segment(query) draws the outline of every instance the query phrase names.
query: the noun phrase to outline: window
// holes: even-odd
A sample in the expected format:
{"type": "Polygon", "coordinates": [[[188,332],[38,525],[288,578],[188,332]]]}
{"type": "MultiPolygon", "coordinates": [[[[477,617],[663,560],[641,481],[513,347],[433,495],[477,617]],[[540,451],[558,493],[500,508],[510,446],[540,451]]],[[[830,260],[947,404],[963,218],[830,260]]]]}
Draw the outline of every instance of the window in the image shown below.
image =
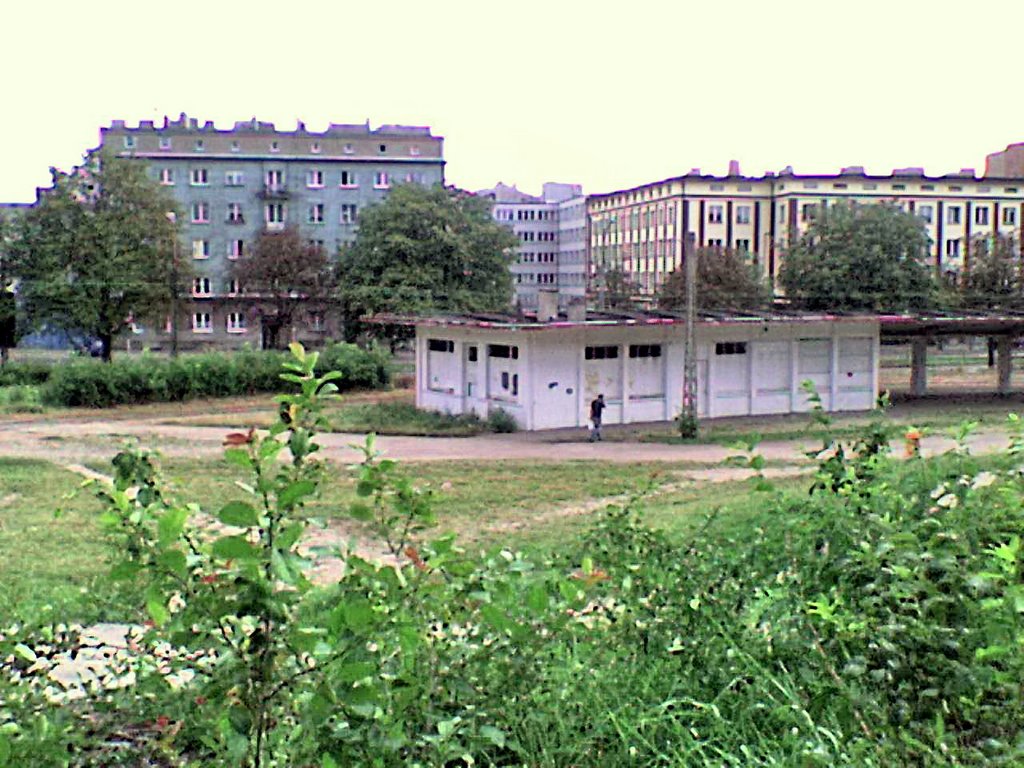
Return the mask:
{"type": "Polygon", "coordinates": [[[957,258],[960,256],[960,239],[948,239],[946,242],[946,257],[957,258]]]}
{"type": "Polygon", "coordinates": [[[721,205],[710,205],[708,212],[708,221],[711,223],[722,223],[723,209],[721,205]]]}
{"type": "Polygon", "coordinates": [[[198,333],[211,333],[212,331],[211,313],[207,312],[197,312],[192,315],[192,331],[198,333]]]}
{"type": "Polygon", "coordinates": [[[284,225],[286,220],[286,212],[283,203],[270,203],[265,206],[265,220],[268,225],[274,228],[278,228],[284,225]]]}
{"type": "Polygon", "coordinates": [[[918,215],[923,221],[929,224],[933,222],[934,215],[933,206],[931,205],[922,205],[917,208],[918,215]]]}
{"type": "Polygon", "coordinates": [[[226,316],[226,329],[228,333],[242,333],[246,331],[246,324],[245,315],[240,312],[229,312],[226,316]]]}
{"type": "Polygon", "coordinates": [[[428,351],[437,352],[454,353],[455,349],[454,341],[437,339],[428,339],[428,351]]]}
{"type": "Polygon", "coordinates": [[[735,246],[736,250],[746,252],[750,252],[750,239],[737,239],[735,246]]]}
{"type": "Polygon", "coordinates": [[[306,177],[306,186],[309,188],[321,188],[324,186],[323,175],[323,171],[321,170],[314,169],[307,171],[306,177]]]}
{"type": "Polygon", "coordinates": [[[892,190],[895,191],[902,191],[906,190],[906,185],[904,184],[893,184],[892,186],[892,190]]]}
{"type": "Polygon", "coordinates": [[[409,149],[409,154],[412,156],[419,156],[420,154],[420,148],[417,146],[411,146],[409,149]]]}
{"type": "Polygon", "coordinates": [[[811,221],[815,219],[817,214],[817,205],[812,203],[804,203],[801,208],[801,220],[805,222],[811,221]]]}
{"type": "Polygon", "coordinates": [[[340,211],[340,223],[345,224],[352,224],[356,222],[357,218],[357,206],[354,204],[342,204],[340,211]]]}
{"type": "Polygon", "coordinates": [[[201,139],[196,139],[194,147],[195,151],[199,152],[204,151],[204,141],[201,139]]]}
{"type": "Polygon", "coordinates": [[[270,151],[275,153],[280,151],[279,141],[272,141],[270,145],[270,151]]]}
{"type": "Polygon", "coordinates": [[[134,149],[136,146],[136,140],[134,136],[124,136],[123,138],[124,144],[125,149],[134,149]]]}
{"type": "Polygon", "coordinates": [[[619,347],[616,345],[605,345],[603,346],[589,346],[585,347],[585,360],[617,359],[619,355],[619,347]]]}
{"type": "Polygon", "coordinates": [[[237,260],[245,255],[245,247],[244,240],[240,239],[236,239],[228,241],[227,257],[232,260],[237,260]]]}
{"type": "Polygon", "coordinates": [[[204,202],[198,202],[191,205],[191,219],[192,223],[209,223],[209,205],[204,202]]]}
{"type": "Polygon", "coordinates": [[[161,185],[170,186],[174,186],[174,176],[172,168],[162,168],[160,171],[160,175],[159,180],[161,185]]]}
{"type": "Polygon", "coordinates": [[[518,346],[500,345],[490,344],[492,345],[488,345],[488,356],[495,358],[503,358],[518,359],[518,346]]]}
{"type": "Polygon", "coordinates": [[[311,331],[318,332],[322,332],[326,330],[324,313],[319,311],[311,311],[308,316],[308,326],[311,331]]]}
{"type": "Polygon", "coordinates": [[[310,147],[311,153],[321,153],[321,146],[319,142],[313,142],[310,147]]]}
{"type": "Polygon", "coordinates": [[[387,149],[386,145],[384,144],[380,144],[379,147],[379,152],[381,153],[385,153],[387,149]]]}
{"type": "Polygon", "coordinates": [[[467,362],[478,362],[478,349],[476,345],[472,345],[467,347],[467,362]]]}
{"type": "Polygon", "coordinates": [[[344,187],[357,187],[358,185],[356,174],[352,171],[344,170],[341,173],[339,186],[344,187]]]}
{"type": "Polygon", "coordinates": [[[1017,221],[1016,209],[1012,208],[1004,208],[1002,212],[1002,221],[1003,225],[1011,226],[1015,226],[1017,221]]]}
{"type": "Polygon", "coordinates": [[[324,204],[318,203],[310,206],[308,210],[308,223],[315,224],[320,224],[324,223],[324,204]]]}
{"type": "Polygon", "coordinates": [[[662,353],[662,348],[660,344],[635,344],[629,346],[629,358],[649,358],[660,357],[662,353]]]}
{"type": "Polygon", "coordinates": [[[975,225],[988,225],[989,221],[989,209],[986,205],[985,207],[977,207],[974,212],[975,214],[975,225]]]}
{"type": "Polygon", "coordinates": [[[747,353],[747,342],[718,342],[715,346],[715,355],[743,355],[747,353]]]}
{"type": "Polygon", "coordinates": [[[159,142],[159,148],[162,150],[167,150],[171,149],[172,145],[170,137],[160,137],[159,142]]]}
{"type": "Polygon", "coordinates": [[[376,172],[374,178],[374,184],[375,188],[388,188],[390,185],[389,174],[386,172],[376,172]]]}
{"type": "Polygon", "coordinates": [[[208,184],[208,173],[206,168],[194,168],[191,170],[190,183],[194,186],[204,186],[208,184]]]}
{"type": "Polygon", "coordinates": [[[211,279],[208,277],[195,277],[193,283],[193,296],[201,297],[212,295],[211,284],[211,279]]]}
{"type": "Polygon", "coordinates": [[[747,205],[738,205],[736,211],[736,224],[749,224],[751,215],[751,207],[747,205]]]}
{"type": "Polygon", "coordinates": [[[315,251],[319,252],[324,250],[325,246],[324,240],[320,239],[308,239],[307,242],[308,246],[315,251]]]}
{"type": "Polygon", "coordinates": [[[721,248],[723,244],[723,240],[720,238],[710,238],[707,242],[707,246],[711,248],[721,248]]]}
{"type": "Polygon", "coordinates": [[[192,255],[194,259],[205,259],[210,257],[210,245],[209,240],[202,239],[192,240],[192,255]]]}
{"type": "Polygon", "coordinates": [[[244,223],[244,217],[240,203],[229,203],[227,207],[227,216],[226,220],[228,223],[239,224],[244,223]]]}
{"type": "Polygon", "coordinates": [[[228,286],[227,291],[228,295],[236,295],[242,293],[241,288],[240,281],[236,278],[231,278],[228,282],[228,286]]]}
{"type": "Polygon", "coordinates": [[[354,146],[350,143],[346,143],[343,147],[343,154],[354,154],[354,146]]]}
{"type": "Polygon", "coordinates": [[[237,170],[225,171],[225,186],[244,186],[244,172],[237,170]]]}
{"type": "Polygon", "coordinates": [[[957,225],[961,223],[961,208],[958,206],[950,206],[947,210],[947,224],[952,224],[957,225]]]}
{"type": "Polygon", "coordinates": [[[232,152],[240,152],[240,143],[236,140],[232,140],[230,148],[232,152]]]}
{"type": "Polygon", "coordinates": [[[273,170],[268,170],[265,175],[265,183],[268,188],[273,189],[279,189],[284,187],[285,183],[285,179],[283,170],[275,169],[273,170]]]}

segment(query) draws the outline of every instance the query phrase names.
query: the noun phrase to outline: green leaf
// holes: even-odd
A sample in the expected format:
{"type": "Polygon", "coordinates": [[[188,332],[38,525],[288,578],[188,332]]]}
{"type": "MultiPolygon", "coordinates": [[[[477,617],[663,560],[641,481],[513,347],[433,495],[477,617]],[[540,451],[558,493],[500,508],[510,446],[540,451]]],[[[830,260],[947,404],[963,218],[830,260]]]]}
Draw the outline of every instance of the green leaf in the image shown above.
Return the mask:
{"type": "Polygon", "coordinates": [[[259,550],[249,543],[245,537],[241,536],[226,536],[218,539],[214,542],[213,549],[213,555],[224,560],[233,559],[245,560],[259,557],[259,550]]]}
{"type": "Polygon", "coordinates": [[[8,737],[4,734],[0,732],[0,768],[8,768],[12,750],[8,737]]]}
{"type": "Polygon", "coordinates": [[[317,486],[313,481],[307,480],[301,480],[293,483],[289,485],[278,494],[278,504],[283,508],[288,508],[292,507],[303,498],[315,492],[317,486]]]}
{"type": "Polygon", "coordinates": [[[110,578],[115,581],[121,581],[133,578],[142,568],[141,564],[135,561],[123,561],[118,563],[111,569],[110,578]]]}
{"type": "Polygon", "coordinates": [[[253,506],[245,502],[237,501],[232,501],[223,506],[218,514],[218,519],[226,525],[246,528],[258,525],[258,516],[253,506]]]}
{"type": "Polygon", "coordinates": [[[365,678],[373,676],[377,673],[377,665],[370,662],[350,662],[339,666],[331,675],[332,681],[343,683],[352,683],[365,678]]]}
{"type": "Polygon", "coordinates": [[[540,613],[546,610],[549,604],[549,600],[547,592],[542,585],[535,584],[528,590],[526,602],[531,611],[535,613],[540,613]]]}
{"type": "Polygon", "coordinates": [[[349,516],[360,521],[368,521],[373,519],[373,509],[367,504],[363,502],[353,502],[348,509],[349,516]]]}
{"type": "Polygon", "coordinates": [[[153,585],[147,590],[146,597],[146,610],[156,626],[160,627],[166,623],[170,616],[170,614],[166,606],[166,599],[160,589],[153,585]]]}
{"type": "Polygon", "coordinates": [[[503,632],[512,630],[515,625],[503,612],[494,606],[489,604],[485,604],[480,607],[480,612],[484,619],[496,629],[503,632]]]}
{"type": "Polygon", "coordinates": [[[331,755],[327,753],[324,753],[321,758],[321,768],[339,768],[339,765],[331,755]]]}
{"type": "Polygon", "coordinates": [[[343,615],[346,626],[351,630],[357,632],[371,624],[375,617],[373,609],[368,600],[362,599],[354,599],[343,606],[343,615]]]}
{"type": "Polygon", "coordinates": [[[163,568],[179,576],[184,576],[187,570],[187,560],[184,553],[175,549],[170,549],[162,552],[157,559],[157,563],[163,568]]]}
{"type": "Polygon", "coordinates": [[[182,507],[173,507],[163,512],[160,517],[158,524],[158,534],[160,543],[165,546],[176,540],[180,537],[189,514],[188,508],[182,507]]]}
{"type": "Polygon", "coordinates": [[[491,743],[499,748],[504,748],[506,741],[506,736],[504,732],[494,726],[484,725],[479,728],[479,735],[491,743]]]}
{"type": "Polygon", "coordinates": [[[461,721],[460,717],[457,716],[451,719],[439,721],[437,725],[438,732],[442,739],[446,739],[452,735],[461,721]]]}
{"type": "Polygon", "coordinates": [[[287,526],[276,538],[275,544],[283,550],[289,550],[298,540],[305,528],[305,524],[301,521],[297,521],[287,526]]]}
{"type": "Polygon", "coordinates": [[[14,648],[14,651],[16,655],[26,661],[32,663],[37,660],[37,656],[33,650],[28,646],[22,643],[17,643],[14,648]]]}

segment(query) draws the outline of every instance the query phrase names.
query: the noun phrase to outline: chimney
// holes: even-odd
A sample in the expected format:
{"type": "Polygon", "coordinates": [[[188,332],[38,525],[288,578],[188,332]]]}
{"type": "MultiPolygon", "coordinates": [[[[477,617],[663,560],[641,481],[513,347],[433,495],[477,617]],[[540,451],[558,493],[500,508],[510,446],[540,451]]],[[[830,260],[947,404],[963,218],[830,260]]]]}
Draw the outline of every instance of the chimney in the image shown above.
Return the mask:
{"type": "Polygon", "coordinates": [[[538,322],[549,322],[558,317],[558,294],[557,290],[540,290],[538,293],[538,301],[537,318],[538,322]]]}
{"type": "Polygon", "coordinates": [[[728,168],[728,175],[733,177],[742,175],[741,173],[739,161],[735,160],[730,160],[728,168]]]}

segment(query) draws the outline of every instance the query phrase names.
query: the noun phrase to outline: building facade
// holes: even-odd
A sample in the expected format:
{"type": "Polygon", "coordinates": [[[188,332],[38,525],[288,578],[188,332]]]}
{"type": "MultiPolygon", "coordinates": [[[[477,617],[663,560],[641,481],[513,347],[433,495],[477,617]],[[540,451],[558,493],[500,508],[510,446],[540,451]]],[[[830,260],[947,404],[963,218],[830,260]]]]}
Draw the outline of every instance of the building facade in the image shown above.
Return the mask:
{"type": "Polygon", "coordinates": [[[519,241],[515,260],[511,267],[515,292],[515,303],[522,309],[534,310],[538,308],[540,294],[547,291],[556,292],[559,306],[564,307],[575,298],[583,300],[586,288],[586,201],[579,184],[545,183],[540,197],[525,194],[515,187],[500,183],[493,188],[476,193],[492,200],[492,216],[498,222],[511,228],[519,241]]]}
{"type": "Polygon", "coordinates": [[[686,175],[588,198],[589,234],[589,272],[592,283],[608,270],[621,270],[633,280],[641,297],[653,297],[666,277],[681,264],[687,232],[695,247],[728,247],[744,252],[774,282],[786,247],[799,237],[821,211],[838,202],[891,203],[920,217],[931,240],[929,262],[940,276],[955,278],[969,264],[971,243],[979,236],[998,234],[1014,238],[1017,249],[1022,247],[1019,229],[1024,215],[1024,178],[976,177],[972,169],[932,178],[915,168],[899,169],[883,176],[865,174],[863,167],[849,167],[834,175],[797,175],[789,167],[778,174],[750,177],[741,175],[735,162],[726,177],[705,176],[697,169],[686,175]]]}
{"type": "MultiPolygon", "coordinates": [[[[262,231],[282,229],[294,223],[310,242],[335,253],[354,239],[361,210],[382,200],[393,185],[403,183],[444,184],[443,138],[434,136],[427,127],[332,124],[323,132],[310,131],[300,122],[294,131],[278,130],[273,123],[255,121],[238,122],[228,131],[182,114],[177,121],[166,120],[159,126],[147,120],[132,128],[119,120],[100,130],[100,146],[122,156],[146,161],[152,178],[172,191],[180,208],[181,253],[190,260],[195,275],[190,298],[179,317],[179,338],[182,346],[260,344],[260,329],[244,287],[232,278],[232,265],[249,252],[262,231]]],[[[293,333],[312,342],[333,330],[322,314],[316,312],[300,319],[293,333]]],[[[144,328],[140,334],[142,342],[157,345],[168,340],[169,328],[144,328]]]]}

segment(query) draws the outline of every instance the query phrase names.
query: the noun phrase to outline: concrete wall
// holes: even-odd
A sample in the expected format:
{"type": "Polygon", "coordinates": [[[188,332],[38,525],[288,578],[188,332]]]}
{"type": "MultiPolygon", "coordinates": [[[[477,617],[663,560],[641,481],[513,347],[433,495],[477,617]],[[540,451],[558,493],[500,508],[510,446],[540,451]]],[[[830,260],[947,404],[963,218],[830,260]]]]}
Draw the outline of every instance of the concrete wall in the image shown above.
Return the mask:
{"type": "MultiPolygon", "coordinates": [[[[418,327],[417,332],[417,406],[453,413],[473,412],[483,417],[498,407],[510,412],[525,430],[586,425],[591,400],[599,394],[606,395],[606,424],[671,420],[680,411],[684,354],[682,325],[618,326],[567,324],[560,327],[536,328],[418,327]],[[430,339],[452,342],[451,352],[429,351],[430,339]],[[499,358],[490,353],[495,344],[503,351],[499,358]]],[[[878,323],[867,321],[748,323],[728,325],[701,324],[696,331],[698,368],[698,414],[704,417],[800,412],[811,407],[799,384],[805,379],[813,380],[827,410],[866,410],[872,407],[878,392],[878,323]]]]}

